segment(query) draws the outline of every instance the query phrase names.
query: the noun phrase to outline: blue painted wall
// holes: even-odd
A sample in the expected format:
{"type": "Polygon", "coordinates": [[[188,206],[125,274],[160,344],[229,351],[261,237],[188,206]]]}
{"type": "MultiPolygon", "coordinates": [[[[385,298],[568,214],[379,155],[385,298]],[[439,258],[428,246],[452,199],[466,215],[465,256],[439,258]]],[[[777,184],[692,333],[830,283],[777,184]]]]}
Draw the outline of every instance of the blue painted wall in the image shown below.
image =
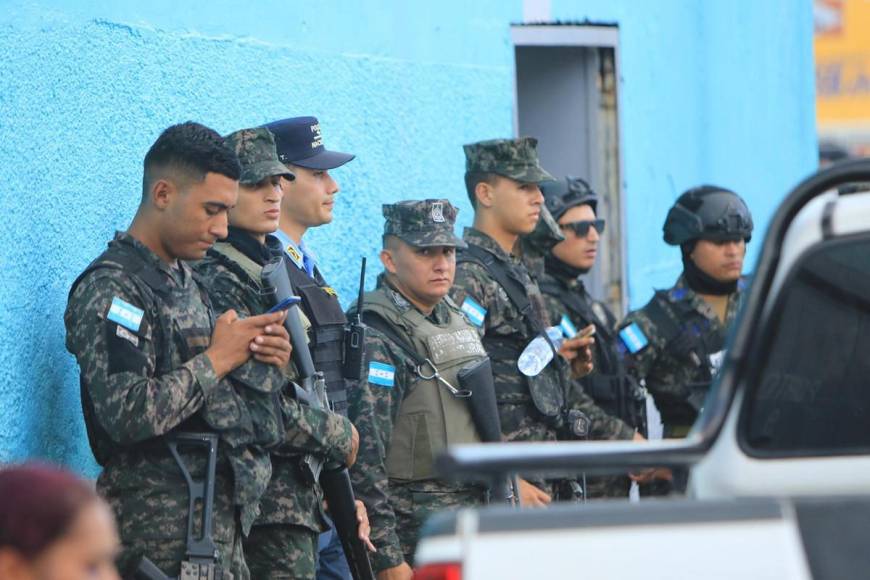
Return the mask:
{"type": "MultiPolygon", "coordinates": [[[[226,132],[285,116],[312,114],[320,116],[327,146],[357,153],[359,158],[334,174],[343,186],[334,224],[311,233],[311,239],[341,293],[352,296],[358,263],[345,257],[365,254],[374,261],[379,243],[380,203],[413,197],[446,196],[462,207],[462,225],[471,218],[462,183],[462,143],[511,134],[514,64],[508,24],[522,20],[522,2],[443,0],[439,2],[323,1],[315,3],[266,1],[242,11],[235,2],[97,2],[4,0],[0,4],[0,214],[4,220],[0,242],[0,461],[36,456],[57,460],[93,476],[97,470],[86,444],[80,413],[75,362],[64,350],[62,315],[70,282],[117,230],[126,228],[138,202],[142,157],[159,132],[169,124],[193,118],[226,132]]],[[[813,168],[815,151],[810,1],[617,1],[552,1],[554,19],[611,21],[621,26],[622,119],[632,304],[644,301],[653,285],[665,285],[677,274],[677,256],[657,242],[665,208],[682,189],[702,181],[719,181],[746,194],[762,225],[787,188],[813,168]]]]}

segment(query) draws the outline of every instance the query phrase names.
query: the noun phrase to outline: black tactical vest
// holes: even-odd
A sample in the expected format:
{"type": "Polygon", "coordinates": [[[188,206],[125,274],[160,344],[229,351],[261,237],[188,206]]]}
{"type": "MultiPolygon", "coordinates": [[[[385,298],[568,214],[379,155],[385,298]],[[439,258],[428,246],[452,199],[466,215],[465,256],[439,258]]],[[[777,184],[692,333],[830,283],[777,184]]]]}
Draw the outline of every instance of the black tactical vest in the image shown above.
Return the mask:
{"type": "Polygon", "coordinates": [[[343,369],[343,356],[344,336],[347,319],[342,309],[336,292],[328,286],[317,270],[313,278],[290,261],[285,259],[289,276],[295,292],[302,298],[301,307],[312,324],[309,332],[310,348],[315,368],[324,374],[329,400],[335,411],[345,416],[347,415],[347,395],[343,369]]]}

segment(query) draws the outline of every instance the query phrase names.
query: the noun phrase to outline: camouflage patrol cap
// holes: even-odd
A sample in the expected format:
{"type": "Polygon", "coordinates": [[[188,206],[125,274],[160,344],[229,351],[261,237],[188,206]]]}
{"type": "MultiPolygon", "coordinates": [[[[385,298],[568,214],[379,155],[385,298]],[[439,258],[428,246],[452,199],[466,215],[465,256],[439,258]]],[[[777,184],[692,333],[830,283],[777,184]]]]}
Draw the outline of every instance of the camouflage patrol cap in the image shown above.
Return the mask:
{"type": "Polygon", "coordinates": [[[281,175],[290,180],[294,180],[295,176],[278,158],[274,137],[268,129],[260,127],[235,131],[224,138],[225,143],[237,154],[242,170],[239,182],[244,185],[254,185],[269,177],[281,175]]]}
{"type": "Polygon", "coordinates": [[[386,219],[384,227],[384,235],[394,235],[412,246],[419,247],[447,246],[465,248],[466,244],[454,234],[453,230],[458,210],[447,199],[428,199],[424,200],[408,200],[399,202],[395,204],[384,204],[382,208],[383,214],[386,219]]]}
{"type": "Polygon", "coordinates": [[[478,142],[464,145],[467,173],[491,173],[503,176],[524,183],[539,183],[554,180],[553,176],[543,169],[540,165],[536,148],[538,140],[530,137],[516,139],[497,139],[478,142]]]}

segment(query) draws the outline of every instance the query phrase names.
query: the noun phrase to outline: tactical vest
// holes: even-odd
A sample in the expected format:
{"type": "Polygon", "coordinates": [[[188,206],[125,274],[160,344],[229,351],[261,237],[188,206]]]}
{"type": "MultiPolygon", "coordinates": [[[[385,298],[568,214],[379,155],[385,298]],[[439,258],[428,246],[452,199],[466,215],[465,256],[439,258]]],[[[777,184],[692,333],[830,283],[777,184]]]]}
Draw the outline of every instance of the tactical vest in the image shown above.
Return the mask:
{"type": "Polygon", "coordinates": [[[675,296],[672,291],[659,290],[644,309],[647,315],[661,336],[665,345],[665,352],[674,359],[693,368],[687,387],[690,393],[688,401],[668,401],[659,407],[665,424],[691,425],[696,418],[714,376],[714,370],[711,363],[711,356],[723,350],[725,345],[725,333],[717,330],[710,319],[696,309],[691,302],[683,297],[675,296]]]}
{"type": "Polygon", "coordinates": [[[554,354],[554,360],[540,373],[533,377],[527,377],[518,371],[517,362],[521,353],[532,339],[540,335],[546,335],[544,322],[536,315],[521,276],[511,264],[497,258],[491,253],[476,245],[469,244],[467,248],[458,250],[457,265],[466,262],[481,265],[502,288],[522,317],[514,335],[498,336],[486,333],[482,339],[485,350],[491,358],[494,376],[521,376],[521,381],[496,381],[496,397],[499,404],[532,404],[554,429],[564,428],[565,392],[560,375],[565,371],[562,357],[554,354]]]}
{"type": "MultiPolygon", "coordinates": [[[[196,325],[183,328],[160,308],[160,303],[171,301],[176,291],[165,283],[162,275],[142,258],[136,251],[121,243],[114,242],[73,281],[67,300],[72,297],[77,287],[87,275],[104,268],[124,271],[136,287],[139,293],[147,302],[141,306],[155,324],[143,325],[136,334],[142,339],[151,341],[155,346],[156,357],[154,375],[158,376],[171,372],[173,368],[171,353],[178,352],[181,360],[186,361],[205,351],[209,344],[214,324],[214,319],[210,302],[202,286],[198,285],[203,314],[196,325]]],[[[87,434],[93,455],[99,464],[104,466],[119,449],[97,420],[92,400],[84,382],[84,377],[80,375],[80,393],[87,434]]],[[[188,431],[207,431],[211,430],[197,413],[176,429],[188,431]]],[[[154,447],[154,442],[142,442],[139,447],[154,447]]],[[[126,450],[137,446],[125,446],[126,450]]],[[[166,449],[162,443],[158,447],[166,449]]]]}
{"type": "Polygon", "coordinates": [[[595,358],[595,371],[581,380],[585,391],[606,413],[619,418],[631,426],[642,430],[645,424],[644,415],[645,399],[639,387],[626,372],[623,364],[614,346],[617,339],[608,323],[600,319],[582,294],[582,287],[572,291],[553,278],[549,277],[540,283],[541,291],[555,298],[570,311],[574,320],[580,320],[584,324],[593,323],[596,327],[595,358]]]}
{"type": "Polygon", "coordinates": [[[347,319],[342,309],[336,293],[326,284],[324,279],[316,271],[314,279],[290,261],[285,259],[289,276],[295,292],[302,298],[301,306],[311,323],[309,338],[311,352],[315,368],[324,374],[329,400],[333,410],[345,416],[347,415],[347,394],[343,363],[344,338],[347,319]]]}
{"type": "MultiPolygon", "coordinates": [[[[435,478],[434,459],[450,445],[480,443],[480,438],[476,429],[466,400],[454,396],[435,377],[426,379],[434,370],[428,364],[426,368],[417,368],[409,362],[410,371],[417,377],[406,389],[393,429],[386,460],[387,471],[390,478],[406,481],[417,481],[435,478]]],[[[436,325],[412,306],[402,309],[381,289],[366,294],[363,314],[369,318],[373,314],[381,318],[413,347],[418,354],[432,362],[442,377],[453,386],[459,388],[458,372],[463,368],[485,357],[485,352],[477,333],[465,319],[463,314],[449,298],[444,299],[450,314],[450,321],[444,326],[436,325]]]]}

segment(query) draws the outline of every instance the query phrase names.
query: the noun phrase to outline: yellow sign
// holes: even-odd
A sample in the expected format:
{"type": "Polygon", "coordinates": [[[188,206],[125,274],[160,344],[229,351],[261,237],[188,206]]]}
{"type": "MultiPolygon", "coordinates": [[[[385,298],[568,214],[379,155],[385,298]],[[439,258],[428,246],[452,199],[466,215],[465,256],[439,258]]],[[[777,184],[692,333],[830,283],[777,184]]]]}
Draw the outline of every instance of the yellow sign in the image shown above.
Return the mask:
{"type": "Polygon", "coordinates": [[[838,129],[863,132],[870,131],[870,0],[814,0],[816,78],[817,100],[817,118],[820,129],[838,129]]]}

